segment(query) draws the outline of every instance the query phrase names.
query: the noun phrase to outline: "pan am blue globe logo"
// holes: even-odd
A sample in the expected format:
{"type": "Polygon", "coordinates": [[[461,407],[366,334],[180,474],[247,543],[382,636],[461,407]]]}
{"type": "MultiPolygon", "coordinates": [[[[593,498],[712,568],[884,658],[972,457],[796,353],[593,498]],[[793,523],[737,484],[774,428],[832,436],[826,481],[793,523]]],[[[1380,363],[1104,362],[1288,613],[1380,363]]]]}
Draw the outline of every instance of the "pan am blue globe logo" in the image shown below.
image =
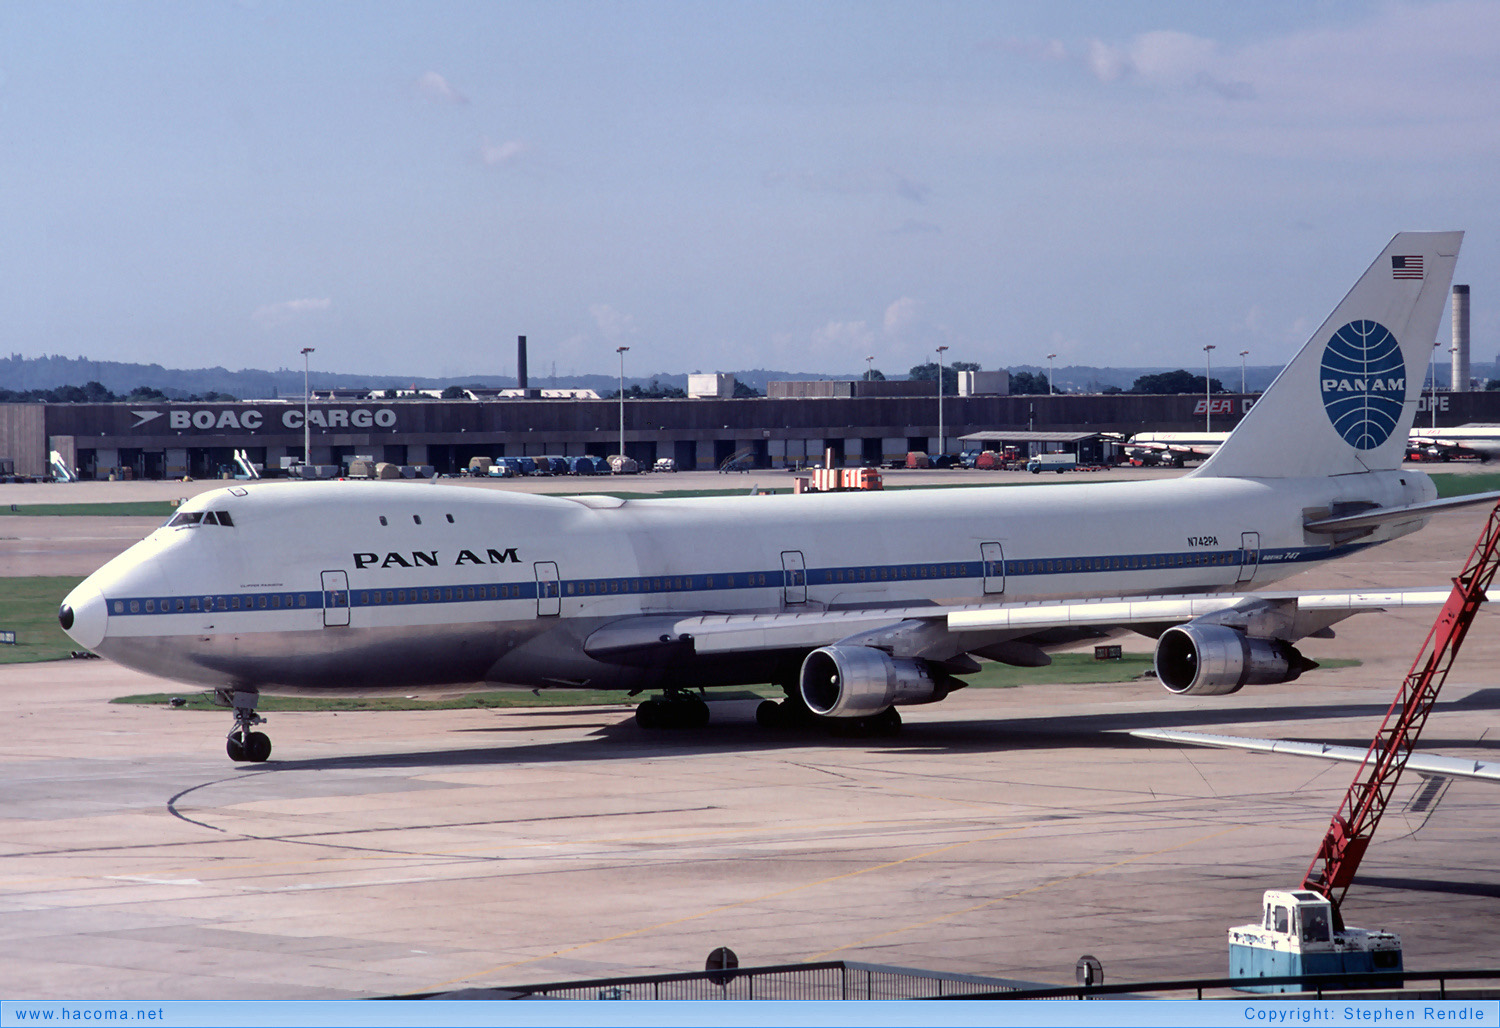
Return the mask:
{"type": "Polygon", "coordinates": [[[1326,347],[1321,363],[1321,391],[1324,405],[1333,426],[1343,439],[1356,449],[1369,450],[1380,446],[1390,438],[1401,417],[1406,396],[1406,367],[1399,343],[1389,330],[1376,321],[1356,319],[1335,332],[1326,347]]]}

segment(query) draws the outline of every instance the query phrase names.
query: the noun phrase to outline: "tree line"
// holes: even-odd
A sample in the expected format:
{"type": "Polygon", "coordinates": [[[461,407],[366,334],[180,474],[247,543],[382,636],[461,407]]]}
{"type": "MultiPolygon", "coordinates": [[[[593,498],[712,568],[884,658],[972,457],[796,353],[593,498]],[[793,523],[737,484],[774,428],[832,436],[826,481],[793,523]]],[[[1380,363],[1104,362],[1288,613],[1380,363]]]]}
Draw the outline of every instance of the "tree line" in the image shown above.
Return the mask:
{"type": "Polygon", "coordinates": [[[200,394],[170,397],[161,390],[147,386],[138,386],[125,395],[116,394],[97,381],[91,380],[82,386],[68,385],[47,389],[13,390],[0,388],[0,402],[11,403],[37,402],[52,403],[166,402],[173,400],[192,402],[223,402],[234,401],[238,398],[229,394],[211,391],[200,394]]]}

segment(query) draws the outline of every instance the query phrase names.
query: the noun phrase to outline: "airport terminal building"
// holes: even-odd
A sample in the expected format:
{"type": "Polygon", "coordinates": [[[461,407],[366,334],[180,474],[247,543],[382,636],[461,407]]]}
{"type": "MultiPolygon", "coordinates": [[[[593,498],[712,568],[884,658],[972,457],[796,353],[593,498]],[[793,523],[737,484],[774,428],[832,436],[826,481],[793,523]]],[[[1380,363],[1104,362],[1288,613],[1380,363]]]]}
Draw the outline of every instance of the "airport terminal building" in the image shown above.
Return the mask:
{"type": "MultiPolygon", "coordinates": [[[[304,402],[283,400],[200,403],[0,404],[0,456],[13,459],[17,475],[48,475],[52,453],[84,479],[216,477],[232,472],[235,450],[274,474],[285,458],[303,458],[304,432],[310,440],[310,464],[339,465],[358,455],[399,465],[431,465],[441,474],[461,473],[472,457],[609,455],[620,451],[621,404],[616,400],[532,398],[461,400],[313,399],[304,422],[304,402]]],[[[1066,432],[1076,437],[1080,460],[1109,460],[1115,453],[1101,432],[1186,431],[1231,429],[1255,397],[1217,393],[1207,414],[1203,395],[971,395],[937,398],[934,382],[776,383],[767,398],[627,400],[624,405],[624,452],[647,467],[659,457],[672,457],[681,469],[711,469],[742,453],[762,468],[820,461],[828,448],[847,465],[882,463],[912,452],[957,452],[960,437],[979,435],[991,446],[1015,442],[1023,453],[1062,449],[1051,437],[1066,432]]],[[[1500,420],[1500,393],[1438,394],[1439,425],[1500,420]]]]}

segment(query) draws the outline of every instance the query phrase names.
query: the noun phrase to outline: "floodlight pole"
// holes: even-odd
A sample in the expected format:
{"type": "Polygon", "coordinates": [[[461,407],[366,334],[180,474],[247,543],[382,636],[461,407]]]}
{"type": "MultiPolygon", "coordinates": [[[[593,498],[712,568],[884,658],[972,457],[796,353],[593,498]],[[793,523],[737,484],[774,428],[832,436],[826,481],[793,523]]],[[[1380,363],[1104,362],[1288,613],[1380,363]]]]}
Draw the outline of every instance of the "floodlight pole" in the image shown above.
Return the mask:
{"type": "Polygon", "coordinates": [[[1054,378],[1053,361],[1056,356],[1056,353],[1050,353],[1046,356],[1049,362],[1049,395],[1055,394],[1054,378]]]}
{"type": "Polygon", "coordinates": [[[304,357],[304,450],[303,465],[310,465],[310,425],[309,418],[310,412],[309,355],[316,350],[312,347],[303,347],[300,352],[304,357]]]}
{"type": "Polygon", "coordinates": [[[1216,348],[1216,344],[1208,344],[1203,347],[1206,361],[1205,386],[1205,432],[1211,432],[1211,351],[1216,348]]]}
{"type": "Polygon", "coordinates": [[[936,348],[938,369],[938,449],[940,457],[945,451],[945,430],[943,414],[943,398],[944,394],[943,371],[943,354],[949,347],[945,345],[941,345],[936,348]]]}
{"type": "Polygon", "coordinates": [[[626,346],[618,346],[617,351],[620,362],[619,391],[619,453],[623,460],[625,454],[625,397],[623,384],[624,362],[624,355],[630,348],[626,346]]]}
{"type": "Polygon", "coordinates": [[[1239,354],[1242,359],[1242,374],[1241,393],[1246,394],[1246,358],[1249,352],[1248,350],[1242,350],[1239,354]]]}

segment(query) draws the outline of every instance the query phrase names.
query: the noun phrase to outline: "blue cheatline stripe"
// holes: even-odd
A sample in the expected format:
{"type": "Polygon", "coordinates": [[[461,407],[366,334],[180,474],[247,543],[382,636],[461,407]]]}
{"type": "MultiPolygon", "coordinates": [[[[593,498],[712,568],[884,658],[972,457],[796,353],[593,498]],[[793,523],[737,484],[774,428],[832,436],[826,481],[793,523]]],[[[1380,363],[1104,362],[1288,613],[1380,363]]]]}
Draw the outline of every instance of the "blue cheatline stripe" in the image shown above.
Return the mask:
{"type": "MultiPolygon", "coordinates": [[[[272,612],[348,607],[363,608],[501,601],[536,601],[538,594],[576,599],[626,595],[684,594],[792,587],[810,587],[973,579],[1002,574],[1009,580],[1042,579],[1055,575],[1121,573],[1214,567],[1239,568],[1250,562],[1242,549],[1099,556],[1063,556],[985,561],[952,561],[811,568],[801,572],[785,572],[781,569],[708,574],[583,578],[541,583],[531,580],[507,583],[446,585],[335,591],[254,591],[206,595],[137,596],[109,599],[109,614],[121,616],[217,612],[272,612]]],[[[1331,559],[1374,545],[1366,543],[1331,547],[1296,547],[1260,550],[1256,564],[1275,565],[1331,559]]]]}

